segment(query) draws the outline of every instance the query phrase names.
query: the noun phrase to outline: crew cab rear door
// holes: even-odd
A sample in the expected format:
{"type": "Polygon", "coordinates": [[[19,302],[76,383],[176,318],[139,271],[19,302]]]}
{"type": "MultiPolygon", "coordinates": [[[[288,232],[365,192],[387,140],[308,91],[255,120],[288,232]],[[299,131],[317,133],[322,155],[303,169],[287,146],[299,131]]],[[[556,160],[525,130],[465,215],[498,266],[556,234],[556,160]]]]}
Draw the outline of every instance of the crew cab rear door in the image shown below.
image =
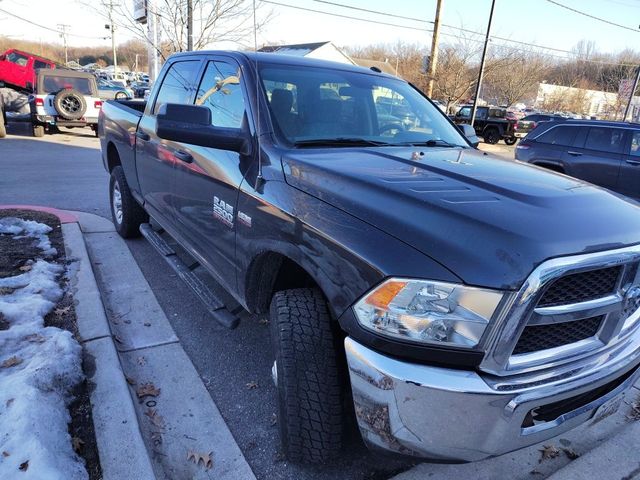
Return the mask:
{"type": "MultiPolygon", "coordinates": [[[[236,214],[239,187],[248,163],[252,160],[236,152],[182,143],[179,157],[181,161],[176,164],[176,178],[174,192],[175,211],[180,227],[196,256],[228,291],[236,291],[235,250],[236,214]]],[[[194,103],[211,109],[212,126],[240,129],[247,124],[249,116],[245,114],[248,97],[239,65],[233,58],[220,56],[208,56],[206,60],[204,72],[197,88],[194,103]]]]}

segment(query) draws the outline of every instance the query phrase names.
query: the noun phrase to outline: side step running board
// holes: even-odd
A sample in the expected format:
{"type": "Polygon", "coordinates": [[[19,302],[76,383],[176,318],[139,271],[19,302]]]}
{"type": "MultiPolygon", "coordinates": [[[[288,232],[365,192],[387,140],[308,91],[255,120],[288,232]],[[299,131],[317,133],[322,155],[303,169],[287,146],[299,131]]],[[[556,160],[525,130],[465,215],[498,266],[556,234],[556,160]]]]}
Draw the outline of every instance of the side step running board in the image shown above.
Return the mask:
{"type": "Polygon", "coordinates": [[[239,323],[239,318],[235,315],[227,310],[224,304],[193,272],[190,268],[183,263],[170,246],[159,234],[155,232],[149,223],[140,225],[140,231],[146,239],[163,257],[171,267],[178,275],[194,292],[204,304],[214,319],[223,326],[232,329],[237,327],[239,323]]]}

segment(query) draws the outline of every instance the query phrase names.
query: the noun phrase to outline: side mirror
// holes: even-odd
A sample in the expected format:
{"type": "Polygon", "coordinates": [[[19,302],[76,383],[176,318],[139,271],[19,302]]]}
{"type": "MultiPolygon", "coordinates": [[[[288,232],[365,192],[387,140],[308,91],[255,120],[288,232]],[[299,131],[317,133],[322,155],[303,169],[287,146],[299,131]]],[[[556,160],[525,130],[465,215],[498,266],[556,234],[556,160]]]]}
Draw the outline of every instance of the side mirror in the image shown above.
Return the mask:
{"type": "Polygon", "coordinates": [[[459,124],[457,126],[463,135],[467,138],[474,148],[477,148],[479,144],[479,139],[476,134],[475,129],[471,125],[467,124],[459,124]]]}
{"type": "Polygon", "coordinates": [[[206,107],[194,105],[174,104],[163,104],[158,112],[156,126],[156,134],[163,139],[189,144],[237,152],[243,155],[249,155],[251,150],[250,135],[242,128],[215,127],[211,125],[211,111],[206,107]]]}

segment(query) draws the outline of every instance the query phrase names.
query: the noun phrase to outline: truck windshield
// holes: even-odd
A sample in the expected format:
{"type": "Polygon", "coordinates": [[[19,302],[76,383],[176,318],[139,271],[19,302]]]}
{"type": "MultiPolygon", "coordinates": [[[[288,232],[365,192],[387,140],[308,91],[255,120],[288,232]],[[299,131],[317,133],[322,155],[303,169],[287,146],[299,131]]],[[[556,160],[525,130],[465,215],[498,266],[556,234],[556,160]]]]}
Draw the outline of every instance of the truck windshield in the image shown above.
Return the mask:
{"type": "Polygon", "coordinates": [[[440,111],[406,83],[400,80],[367,73],[301,66],[264,65],[260,71],[261,79],[269,104],[270,116],[279,136],[298,147],[329,146],[334,147],[366,145],[384,146],[415,145],[450,147],[454,146],[469,147],[464,138],[447,120],[440,111]]]}

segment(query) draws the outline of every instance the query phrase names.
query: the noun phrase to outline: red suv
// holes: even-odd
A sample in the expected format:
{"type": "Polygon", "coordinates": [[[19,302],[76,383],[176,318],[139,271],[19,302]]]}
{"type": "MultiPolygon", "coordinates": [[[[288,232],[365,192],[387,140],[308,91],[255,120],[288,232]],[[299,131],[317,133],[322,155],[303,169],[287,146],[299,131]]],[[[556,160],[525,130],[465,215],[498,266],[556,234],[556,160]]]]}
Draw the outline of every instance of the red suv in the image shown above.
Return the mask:
{"type": "Polygon", "coordinates": [[[0,82],[4,82],[7,86],[22,90],[32,91],[35,84],[35,74],[37,69],[44,68],[52,69],[55,68],[55,63],[48,59],[26,52],[14,49],[10,49],[0,56],[0,82]]]}

